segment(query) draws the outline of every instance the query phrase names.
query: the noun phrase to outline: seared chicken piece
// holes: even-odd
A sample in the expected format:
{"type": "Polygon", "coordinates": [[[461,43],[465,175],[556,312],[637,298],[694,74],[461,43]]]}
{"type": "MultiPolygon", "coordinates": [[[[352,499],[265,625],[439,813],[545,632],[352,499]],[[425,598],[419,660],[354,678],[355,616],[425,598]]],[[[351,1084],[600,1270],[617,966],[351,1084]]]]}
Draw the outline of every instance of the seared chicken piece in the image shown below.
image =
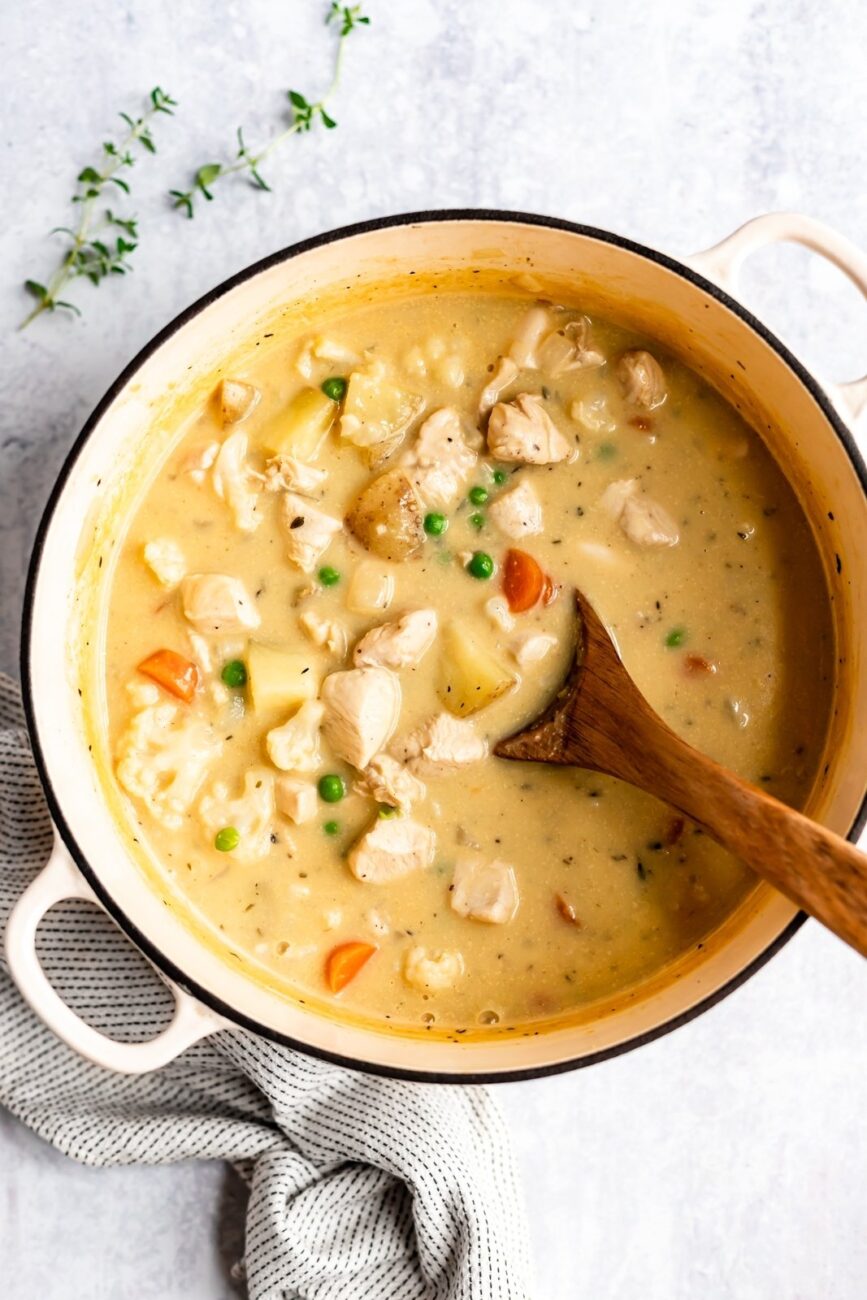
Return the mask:
{"type": "Polygon", "coordinates": [[[433,413],[421,426],[415,444],[402,458],[401,463],[407,470],[418,495],[428,507],[441,508],[450,505],[459,494],[477,462],[477,454],[465,442],[460,414],[454,407],[443,407],[433,413]]]}
{"type": "Polygon", "coordinates": [[[350,849],[347,860],[350,869],[356,878],[367,883],[381,884],[389,882],[430,866],[434,857],[436,838],[434,831],[407,817],[398,816],[387,818],[379,817],[350,849]]]}
{"type": "Polygon", "coordinates": [[[229,379],[224,379],[221,383],[219,393],[219,399],[223,424],[230,424],[239,422],[249,415],[259,402],[261,395],[258,389],[247,382],[229,379]]]}
{"type": "Polygon", "coordinates": [[[617,365],[617,376],[622,386],[624,398],[629,404],[647,410],[654,410],[665,402],[667,394],[665,375],[660,365],[650,353],[644,350],[629,350],[622,355],[617,365]]]}
{"type": "Polygon", "coordinates": [[[302,496],[316,497],[329,476],[327,470],[315,467],[293,457],[287,455],[274,457],[268,461],[265,474],[265,490],[271,492],[282,491],[295,492],[302,496]]]}
{"type": "Polygon", "coordinates": [[[469,721],[456,718],[447,713],[440,713],[401,741],[394,749],[398,756],[405,760],[409,769],[415,774],[429,776],[441,776],[488,757],[488,743],[477,734],[469,721]]]}
{"type": "Polygon", "coordinates": [[[606,358],[601,352],[591,346],[589,339],[590,322],[585,316],[567,323],[560,329],[554,331],[542,342],[537,351],[538,368],[555,377],[570,371],[604,365],[606,358]]]}
{"type": "Polygon", "coordinates": [[[406,982],[423,993],[439,992],[454,986],[464,973],[464,963],[461,953],[456,950],[438,950],[430,951],[420,945],[411,949],[406,955],[403,972],[406,982]]]}
{"type": "Polygon", "coordinates": [[[328,650],[328,652],[342,658],[346,653],[348,646],[348,638],[346,630],[342,624],[335,620],[320,618],[312,609],[300,614],[298,622],[313,643],[328,650]]]}
{"type": "Polygon", "coordinates": [[[459,855],[455,869],[450,897],[450,904],[454,911],[467,918],[493,924],[503,924],[511,921],[517,910],[519,902],[517,885],[514,872],[511,866],[500,860],[486,861],[481,854],[467,851],[459,855]]]}
{"type": "Polygon", "coordinates": [[[497,403],[491,412],[488,425],[487,440],[490,453],[499,460],[534,464],[549,464],[567,459],[575,450],[555,425],[546,411],[539,396],[525,393],[518,396],[510,403],[497,403]]]}
{"type": "Polygon", "coordinates": [[[636,479],[612,481],[601,496],[599,503],[619,525],[628,538],[635,544],[643,547],[656,546],[675,546],[679,540],[679,532],[675,521],[663,507],[649,497],[640,494],[636,479]]]}
{"type": "Polygon", "coordinates": [[[436,637],[438,624],[436,612],[431,609],[414,611],[405,615],[396,622],[384,624],[369,631],[356,646],[353,655],[353,661],[356,666],[378,666],[391,669],[417,666],[432,645],[436,637]]]}
{"type": "Polygon", "coordinates": [[[185,617],[199,631],[205,634],[233,633],[257,628],[261,621],[257,610],[242,581],[234,576],[218,574],[195,574],[184,577],[181,587],[182,606],[185,617]]]}
{"type": "Polygon", "coordinates": [[[426,794],[426,786],[408,771],[398,760],[384,752],[375,756],[353,787],[355,793],[406,812],[410,810],[412,803],[423,799],[426,794]]]}
{"type": "Polygon", "coordinates": [[[184,555],[179,545],[171,539],[161,538],[146,543],[143,549],[143,557],[146,564],[162,586],[168,589],[172,589],[178,586],[186,573],[186,563],[184,555]]]}
{"type": "Polygon", "coordinates": [[[394,673],[379,667],[364,667],[333,673],[326,678],[321,689],[321,699],[326,711],[323,723],[323,732],[328,743],[337,756],[362,771],[369,765],[373,757],[384,748],[394,731],[400,714],[401,692],[399,681],[394,673]]]}
{"type": "Polygon", "coordinates": [[[510,538],[517,539],[542,533],[543,527],[542,507],[530,483],[523,479],[516,486],[495,499],[489,508],[489,516],[500,531],[510,538]]]}
{"type": "Polygon", "coordinates": [[[236,847],[229,851],[234,858],[242,862],[253,862],[267,855],[272,847],[272,833],[275,808],[274,775],[266,769],[249,769],[245,774],[242,794],[234,799],[230,798],[228,786],[222,782],[215,783],[210,793],[201,800],[198,810],[200,821],[210,840],[223,828],[232,827],[239,832],[239,841],[236,847]]]}
{"type": "Polygon", "coordinates": [[[247,459],[248,442],[246,434],[238,432],[227,438],[220,447],[213,465],[212,480],[215,492],[228,506],[237,528],[244,532],[254,532],[263,517],[260,510],[261,478],[249,465],[247,459]]]}
{"type": "Polygon", "coordinates": [[[277,810],[295,824],[303,824],[310,821],[318,814],[318,795],[315,783],[288,775],[281,775],[275,781],[275,796],[277,810]]]}
{"type": "Polygon", "coordinates": [[[501,356],[498,360],[496,368],[480,396],[479,407],[479,414],[484,416],[498,401],[502,392],[516,379],[519,373],[519,368],[516,362],[509,356],[501,356]]]}
{"type": "Polygon", "coordinates": [[[280,508],[281,523],[287,542],[287,553],[289,560],[304,572],[311,573],[335,536],[342,528],[342,522],[320,510],[296,493],[286,492],[283,496],[280,508]]]}
{"type": "Polygon", "coordinates": [[[325,709],[319,701],[309,700],[303,703],[298,710],[286,723],[269,731],[266,736],[266,748],[273,765],[284,771],[307,773],[316,771],[321,764],[319,736],[325,709]]]}

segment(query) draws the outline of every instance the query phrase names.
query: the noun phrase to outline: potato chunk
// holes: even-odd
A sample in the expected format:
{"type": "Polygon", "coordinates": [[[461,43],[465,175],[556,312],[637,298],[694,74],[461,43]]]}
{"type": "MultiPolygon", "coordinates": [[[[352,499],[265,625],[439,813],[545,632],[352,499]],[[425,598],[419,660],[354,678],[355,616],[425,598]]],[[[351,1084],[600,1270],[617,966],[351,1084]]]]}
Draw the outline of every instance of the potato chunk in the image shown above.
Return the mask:
{"type": "Polygon", "coordinates": [[[441,636],[442,648],[440,671],[439,695],[447,710],[457,716],[467,716],[486,707],[513,687],[517,680],[516,675],[499,656],[481,645],[465,626],[455,622],[446,626],[441,636]]]}
{"type": "Polygon", "coordinates": [[[423,510],[421,502],[407,473],[401,469],[393,469],[379,476],[363,489],[346,519],[347,526],[368,551],[385,560],[404,560],[419,550],[424,541],[423,510]]]}
{"type": "Polygon", "coordinates": [[[393,601],[395,592],[395,576],[386,566],[370,561],[362,561],[354,569],[347,592],[346,599],[347,608],[352,612],[366,614],[377,614],[388,609],[393,601]]]}
{"type": "Polygon", "coordinates": [[[319,678],[313,660],[305,654],[289,652],[253,641],[249,648],[247,658],[248,679],[251,698],[256,713],[296,709],[307,700],[315,698],[319,684],[319,678]]]}
{"type": "Polygon", "coordinates": [[[263,434],[263,441],[268,451],[277,456],[291,457],[303,462],[313,461],[317,458],[323,442],[333,424],[337,409],[336,404],[319,389],[305,387],[291,401],[283,413],[273,421],[267,432],[263,434]]]}
{"type": "Polygon", "coordinates": [[[360,450],[367,465],[374,468],[381,464],[400,444],[410,423],[420,414],[424,406],[424,398],[402,390],[384,378],[379,366],[368,373],[357,371],[350,376],[345,398],[340,428],[341,438],[351,443],[360,450]]]}

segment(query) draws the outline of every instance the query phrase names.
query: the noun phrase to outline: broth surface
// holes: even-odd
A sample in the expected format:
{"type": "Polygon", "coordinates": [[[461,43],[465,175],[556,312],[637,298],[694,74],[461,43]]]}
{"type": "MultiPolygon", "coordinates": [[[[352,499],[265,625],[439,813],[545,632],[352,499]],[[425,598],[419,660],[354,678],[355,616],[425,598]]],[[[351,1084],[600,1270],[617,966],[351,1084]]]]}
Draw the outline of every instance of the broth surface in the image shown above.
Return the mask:
{"type": "Polygon", "coordinates": [[[490,745],[536,715],[563,681],[574,648],[572,586],[584,591],[616,639],[625,664],[653,707],[689,742],[794,806],[806,801],[821,761],[832,689],[833,643],[827,594],[817,549],[794,493],[756,435],[694,372],[615,324],[516,297],[448,292],[366,307],[286,344],[243,373],[219,376],[254,386],[259,400],[239,422],[224,422],[218,393],[185,426],[126,528],[112,574],[105,647],[105,697],[111,745],[131,827],[167,882],[225,951],[271,985],[394,1026],[492,1033],[561,1016],[635,986],[696,945],[724,920],[754,883],[747,869],[656,800],[617,781],[579,770],[508,763],[488,757],[438,772],[402,742],[444,713],[490,745]],[[328,720],[313,765],[276,767],[270,734],[290,721],[299,704],[268,703],[271,677],[256,671],[256,645],[300,656],[313,683],[353,669],[353,650],[364,633],[419,609],[436,613],[437,634],[416,665],[378,669],[399,682],[400,718],[382,745],[424,788],[393,816],[388,797],[355,792],[362,775],[331,742],[328,720]],[[563,460],[536,465],[490,453],[480,410],[480,394],[510,352],[519,361],[498,402],[531,393],[569,446],[563,460]],[[345,520],[368,484],[397,469],[412,482],[429,529],[408,559],[385,559],[369,551],[345,520]],[[453,407],[474,463],[447,504],[404,462],[428,419],[453,407]],[[298,464],[327,472],[327,479],[294,495],[341,523],[307,573],[287,556],[296,543],[287,513],[285,463],[272,455],[289,437],[298,464]],[[192,574],[238,579],[259,626],[237,630],[191,621],[192,574]],[[375,852],[365,880],[347,865],[367,831],[418,825],[430,862],[392,878],[375,852]],[[511,612],[501,590],[509,549],[528,553],[551,579],[558,598],[511,612]],[[335,423],[316,452],[299,393],[354,374],[371,381],[333,402],[335,423]],[[390,385],[405,399],[424,399],[394,448],[372,469],[354,441],[396,416],[390,385]],[[138,666],[164,648],[194,666],[197,687],[187,703],[138,666]],[[496,504],[522,484],[541,511],[542,531],[510,536],[497,522],[496,504]],[[663,401],[636,391],[621,358],[646,349],[661,366],[663,401]],[[347,600],[361,566],[368,580],[394,584],[388,608],[349,609],[347,600]],[[454,688],[470,675],[473,690],[499,676],[516,684],[473,713],[460,709],[454,688]],[[329,986],[328,954],[350,942],[376,951],[346,950],[362,964],[340,991],[329,986]],[[211,462],[216,449],[241,433],[248,441],[235,481],[211,462]],[[290,790],[305,806],[301,824],[269,804],[273,785],[284,808],[290,790]],[[343,779],[346,796],[329,804],[315,788],[324,775],[343,779]],[[480,551],[494,563],[493,576],[473,576],[480,551]],[[311,640],[330,624],[331,648],[311,640]],[[254,528],[238,527],[252,508],[254,528]]]}

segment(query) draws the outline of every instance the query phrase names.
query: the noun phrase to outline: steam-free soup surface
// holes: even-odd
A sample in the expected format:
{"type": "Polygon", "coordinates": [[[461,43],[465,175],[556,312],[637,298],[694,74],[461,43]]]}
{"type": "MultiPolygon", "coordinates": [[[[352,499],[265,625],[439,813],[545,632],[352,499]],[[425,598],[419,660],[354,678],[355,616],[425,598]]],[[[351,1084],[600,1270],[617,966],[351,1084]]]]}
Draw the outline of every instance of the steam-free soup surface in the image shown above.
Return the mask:
{"type": "Polygon", "coordinates": [[[751,888],[749,872],[667,807],[623,784],[585,771],[506,763],[490,756],[491,744],[535,715],[564,678],[574,646],[572,588],[584,591],[614,635],[626,665],[654,708],[688,741],[793,805],[806,799],[821,759],[833,661],[826,589],[810,530],[786,481],[752,430],[688,368],[612,324],[524,297],[438,293],[367,307],[302,337],[287,337],[258,365],[214,376],[214,393],[187,425],[138,506],[116,556],[108,612],[105,683],[112,755],[132,828],[174,894],[234,962],[287,992],[380,1022],[449,1032],[519,1030],[635,986],[705,939],[751,888]]]}

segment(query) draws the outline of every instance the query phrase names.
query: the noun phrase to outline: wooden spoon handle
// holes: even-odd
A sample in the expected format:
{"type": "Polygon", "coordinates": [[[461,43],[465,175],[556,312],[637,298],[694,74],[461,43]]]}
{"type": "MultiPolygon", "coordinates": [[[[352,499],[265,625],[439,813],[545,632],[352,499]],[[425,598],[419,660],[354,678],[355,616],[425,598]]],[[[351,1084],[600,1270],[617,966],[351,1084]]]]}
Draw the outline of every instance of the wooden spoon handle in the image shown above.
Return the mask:
{"type": "Polygon", "coordinates": [[[677,808],[807,912],[819,920],[863,955],[867,957],[867,857],[849,842],[743,780],[681,741],[660,719],[655,722],[667,734],[662,745],[659,735],[632,759],[636,769],[627,777],[677,808]]]}

